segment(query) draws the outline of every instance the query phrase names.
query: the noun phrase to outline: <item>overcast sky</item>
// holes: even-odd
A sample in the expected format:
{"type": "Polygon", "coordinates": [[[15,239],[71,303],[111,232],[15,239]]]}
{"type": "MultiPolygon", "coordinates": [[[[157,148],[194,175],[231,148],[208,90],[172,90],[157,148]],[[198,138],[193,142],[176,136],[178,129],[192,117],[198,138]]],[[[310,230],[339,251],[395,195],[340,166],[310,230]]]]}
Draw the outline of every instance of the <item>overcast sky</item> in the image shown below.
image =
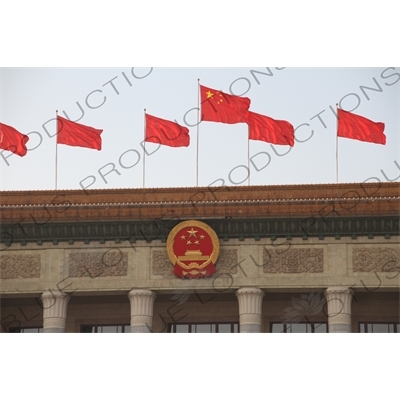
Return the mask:
{"type": "Polygon", "coordinates": [[[2,68],[1,73],[2,103],[0,121],[30,136],[27,155],[21,158],[4,150],[0,158],[2,190],[55,189],[56,159],[55,117],[57,109],[60,115],[102,130],[102,151],[58,145],[57,166],[57,189],[102,188],[143,188],[143,168],[144,108],[149,114],[174,121],[189,128],[191,144],[186,148],[172,148],[151,143],[146,144],[145,171],[145,187],[179,187],[196,185],[197,134],[199,134],[198,163],[198,186],[217,185],[248,185],[248,166],[250,166],[250,185],[324,183],[336,183],[336,119],[334,113],[337,103],[343,108],[378,122],[384,122],[387,145],[381,145],[340,138],[338,142],[339,182],[362,182],[372,177],[382,180],[394,179],[400,175],[399,167],[400,97],[400,68],[387,67],[375,68],[289,68],[277,67],[217,68],[106,68],[2,68]],[[202,85],[251,98],[250,110],[276,119],[289,121],[296,129],[296,140],[293,148],[248,140],[247,124],[226,124],[202,121],[197,128],[198,78],[202,85]]]}

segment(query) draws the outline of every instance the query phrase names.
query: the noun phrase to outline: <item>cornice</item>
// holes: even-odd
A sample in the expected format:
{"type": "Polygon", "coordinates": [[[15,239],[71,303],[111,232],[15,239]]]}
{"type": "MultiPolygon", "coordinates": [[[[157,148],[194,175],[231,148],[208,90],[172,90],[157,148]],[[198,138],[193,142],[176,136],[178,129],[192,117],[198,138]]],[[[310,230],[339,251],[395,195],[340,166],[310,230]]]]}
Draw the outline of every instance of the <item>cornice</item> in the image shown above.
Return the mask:
{"type": "MultiPolygon", "coordinates": [[[[289,239],[296,237],[307,239],[311,237],[317,237],[322,240],[326,237],[334,237],[338,240],[342,237],[367,237],[382,236],[386,238],[400,235],[400,230],[399,226],[400,218],[397,214],[392,216],[374,217],[369,216],[326,218],[319,217],[297,218],[269,218],[239,219],[233,218],[201,219],[206,223],[216,232],[220,240],[238,239],[243,240],[249,238],[256,240],[263,238],[269,238],[274,239],[283,237],[289,239]]],[[[55,245],[61,242],[67,242],[82,241],[86,243],[93,241],[104,243],[111,240],[117,243],[142,241],[151,242],[155,240],[165,242],[170,230],[182,220],[155,219],[146,221],[126,221],[50,222],[43,224],[27,223],[21,222],[17,224],[2,224],[0,239],[4,246],[9,246],[13,243],[20,243],[35,242],[40,245],[44,242],[51,242],[55,245]]]]}

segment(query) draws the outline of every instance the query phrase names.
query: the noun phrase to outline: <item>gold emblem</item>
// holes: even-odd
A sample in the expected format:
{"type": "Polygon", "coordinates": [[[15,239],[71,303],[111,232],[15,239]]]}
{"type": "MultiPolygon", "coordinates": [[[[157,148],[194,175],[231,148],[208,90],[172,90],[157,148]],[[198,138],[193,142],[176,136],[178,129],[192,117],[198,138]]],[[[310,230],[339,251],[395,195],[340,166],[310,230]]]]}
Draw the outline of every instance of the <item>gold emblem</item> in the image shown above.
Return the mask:
{"type": "Polygon", "coordinates": [[[220,245],[218,237],[212,228],[208,225],[202,222],[193,220],[189,220],[180,223],[172,229],[167,239],[167,252],[170,259],[174,266],[174,274],[179,277],[184,278],[197,278],[208,277],[216,271],[214,266],[219,254],[220,245]]]}

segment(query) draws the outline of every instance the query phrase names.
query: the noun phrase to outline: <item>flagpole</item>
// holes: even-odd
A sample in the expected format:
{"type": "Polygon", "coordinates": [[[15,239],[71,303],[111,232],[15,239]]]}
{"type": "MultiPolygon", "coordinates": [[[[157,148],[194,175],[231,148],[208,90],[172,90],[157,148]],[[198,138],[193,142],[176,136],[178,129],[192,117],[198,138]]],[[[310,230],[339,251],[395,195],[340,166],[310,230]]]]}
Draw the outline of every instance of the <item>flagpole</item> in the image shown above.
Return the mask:
{"type": "Polygon", "coordinates": [[[144,150],[143,161],[143,188],[145,188],[145,162],[146,152],[145,148],[146,138],[146,109],[144,109],[144,139],[143,146],[144,150]]]}
{"type": "Polygon", "coordinates": [[[249,150],[250,146],[249,145],[250,141],[249,136],[250,138],[250,127],[248,124],[248,186],[250,186],[250,148],[249,150]]]}
{"type": "Polygon", "coordinates": [[[198,170],[199,150],[199,135],[200,115],[200,80],[198,77],[198,109],[197,128],[197,136],[196,155],[196,187],[198,187],[198,170]]]}
{"type": "Polygon", "coordinates": [[[336,103],[336,112],[337,122],[336,139],[336,183],[338,183],[338,103],[336,103]]]}
{"type": "Polygon", "coordinates": [[[55,189],[57,192],[57,187],[58,169],[58,165],[57,167],[58,161],[57,163],[58,155],[58,143],[57,145],[58,137],[58,110],[56,110],[56,144],[55,161],[55,189]]]}

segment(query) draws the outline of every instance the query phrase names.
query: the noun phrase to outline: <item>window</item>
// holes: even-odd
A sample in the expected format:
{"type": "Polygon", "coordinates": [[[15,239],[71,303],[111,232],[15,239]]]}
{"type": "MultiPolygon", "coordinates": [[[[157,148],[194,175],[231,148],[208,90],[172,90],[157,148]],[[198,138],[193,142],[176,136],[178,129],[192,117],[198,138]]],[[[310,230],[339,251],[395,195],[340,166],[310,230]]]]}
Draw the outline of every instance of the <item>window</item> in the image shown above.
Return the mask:
{"type": "Polygon", "coordinates": [[[81,326],[81,333],[122,333],[129,332],[129,325],[85,325],[81,326]]]}
{"type": "Polygon", "coordinates": [[[239,323],[213,323],[209,324],[205,323],[192,323],[190,324],[170,324],[168,332],[173,333],[239,333],[239,323]]]}
{"type": "Polygon", "coordinates": [[[394,323],[360,323],[359,326],[359,332],[362,333],[400,333],[400,324],[394,323]]]}
{"type": "Polygon", "coordinates": [[[41,333],[43,332],[43,328],[39,327],[41,328],[20,328],[10,329],[9,333],[41,333]]]}
{"type": "Polygon", "coordinates": [[[292,324],[272,323],[271,326],[271,332],[274,333],[326,333],[328,332],[326,323],[296,323],[292,324]]]}

